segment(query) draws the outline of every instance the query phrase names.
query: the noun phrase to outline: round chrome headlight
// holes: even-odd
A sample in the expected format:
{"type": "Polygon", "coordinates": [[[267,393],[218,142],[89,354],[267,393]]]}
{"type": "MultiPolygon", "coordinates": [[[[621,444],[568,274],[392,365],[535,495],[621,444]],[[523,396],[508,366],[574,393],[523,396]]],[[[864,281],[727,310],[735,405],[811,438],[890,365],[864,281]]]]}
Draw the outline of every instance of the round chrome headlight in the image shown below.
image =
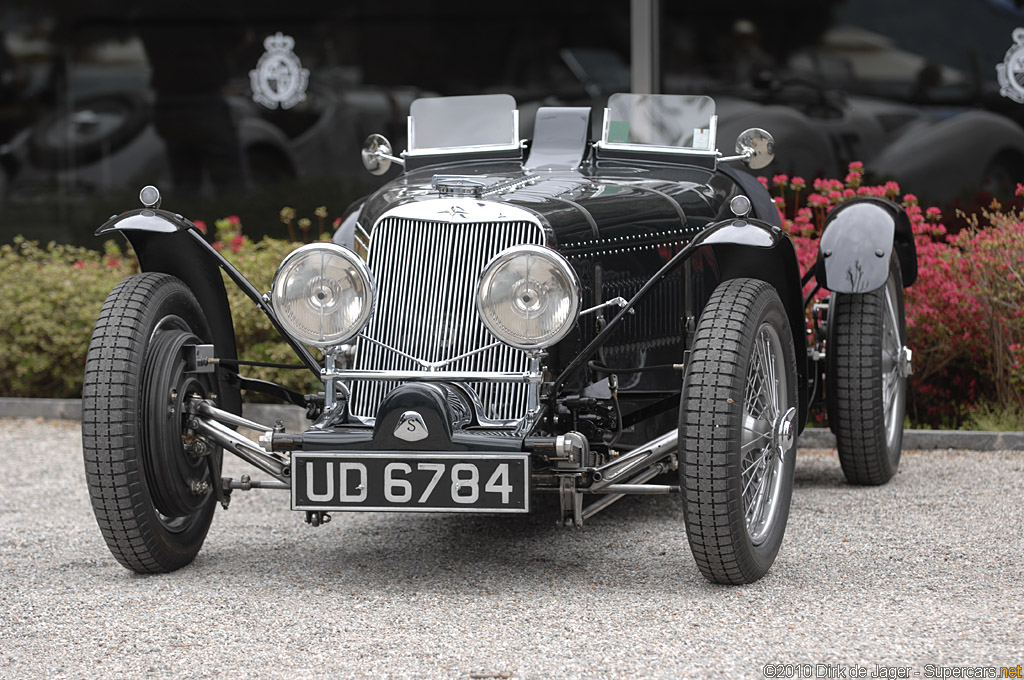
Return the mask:
{"type": "Polygon", "coordinates": [[[476,302],[478,311],[485,325],[498,339],[514,347],[525,350],[538,349],[554,345],[569,332],[577,320],[580,304],[580,289],[578,279],[571,265],[555,251],[539,246],[523,245],[509,248],[497,254],[486,266],[480,278],[476,302]]]}
{"type": "Polygon", "coordinates": [[[304,343],[321,348],[331,347],[345,342],[357,334],[367,323],[373,311],[374,295],[373,280],[363,261],[352,251],[331,243],[313,243],[298,248],[284,259],[275,274],[272,286],[272,303],[280,322],[291,335],[304,343]]]}

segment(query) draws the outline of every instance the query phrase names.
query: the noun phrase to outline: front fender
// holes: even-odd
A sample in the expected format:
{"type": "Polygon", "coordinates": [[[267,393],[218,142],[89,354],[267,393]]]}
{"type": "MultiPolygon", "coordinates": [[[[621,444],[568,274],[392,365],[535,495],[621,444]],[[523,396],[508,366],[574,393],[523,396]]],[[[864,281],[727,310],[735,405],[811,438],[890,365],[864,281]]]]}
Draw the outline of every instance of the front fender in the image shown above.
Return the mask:
{"type": "Polygon", "coordinates": [[[347,248],[356,252],[356,244],[357,228],[367,197],[364,196],[351,205],[345,212],[339,225],[332,238],[332,242],[347,248]]]}
{"type": "MultiPolygon", "coordinates": [[[[710,248],[714,254],[723,280],[743,276],[762,279],[774,285],[787,311],[796,348],[804,347],[804,322],[799,269],[793,244],[780,228],[755,219],[733,218],[711,224],[681,249],[653,276],[640,289],[615,315],[603,329],[574,357],[553,382],[550,394],[552,410],[563,385],[577,371],[598,351],[640,300],[644,299],[665,277],[680,267],[701,248],[710,248]]],[[[807,400],[806,395],[806,355],[798,350],[797,359],[801,408],[799,421],[802,427],[806,419],[807,400]]],[[[702,308],[706,300],[699,300],[699,304],[702,308]]]]}
{"type": "Polygon", "coordinates": [[[872,197],[860,197],[842,204],[828,214],[820,241],[818,256],[814,270],[817,283],[829,291],[844,293],[864,293],[879,289],[885,284],[889,273],[889,262],[894,250],[900,264],[905,287],[911,285],[917,278],[916,248],[909,218],[901,207],[889,200],[872,197]]]}
{"type": "MultiPolygon", "coordinates": [[[[160,210],[146,208],[130,211],[113,217],[95,232],[98,237],[120,232],[127,238],[135,252],[142,271],[168,273],[182,280],[194,294],[205,314],[210,327],[218,356],[232,360],[238,358],[233,324],[226,292],[219,268],[220,254],[207,245],[200,233],[191,222],[181,216],[160,210]]],[[[226,373],[219,372],[220,403],[222,408],[241,414],[241,398],[237,380],[226,379],[226,373]]]]}
{"type": "Polygon", "coordinates": [[[799,266],[794,245],[779,227],[756,220],[730,219],[710,226],[695,240],[712,247],[722,281],[743,277],[750,277],[768,282],[775,288],[786,311],[795,348],[798,376],[799,408],[798,421],[801,431],[807,419],[807,356],[802,349],[806,344],[804,309],[799,266]]]}

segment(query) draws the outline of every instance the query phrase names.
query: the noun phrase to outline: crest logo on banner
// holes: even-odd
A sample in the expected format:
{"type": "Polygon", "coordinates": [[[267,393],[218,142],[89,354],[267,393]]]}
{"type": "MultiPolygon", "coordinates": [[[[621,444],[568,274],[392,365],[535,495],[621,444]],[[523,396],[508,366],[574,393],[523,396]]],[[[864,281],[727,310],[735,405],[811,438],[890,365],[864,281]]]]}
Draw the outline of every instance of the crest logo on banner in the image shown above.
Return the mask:
{"type": "Polygon", "coordinates": [[[996,66],[999,83],[1001,87],[1000,94],[1019,103],[1024,103],[1024,28],[1016,28],[1013,32],[1014,45],[1009,48],[1002,64],[996,66]]]}
{"type": "Polygon", "coordinates": [[[272,109],[281,108],[288,109],[305,100],[309,74],[308,69],[302,68],[300,60],[293,52],[295,42],[293,38],[279,32],[266,38],[263,43],[266,51],[260,58],[255,69],[250,71],[250,81],[254,101],[272,109]]]}

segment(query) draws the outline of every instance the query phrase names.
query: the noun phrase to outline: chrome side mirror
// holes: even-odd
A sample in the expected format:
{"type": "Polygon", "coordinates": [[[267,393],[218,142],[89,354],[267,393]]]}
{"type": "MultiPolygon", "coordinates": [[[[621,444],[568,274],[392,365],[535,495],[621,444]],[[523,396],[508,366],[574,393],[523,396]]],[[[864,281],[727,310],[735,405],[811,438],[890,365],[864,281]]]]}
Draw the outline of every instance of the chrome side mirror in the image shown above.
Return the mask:
{"type": "Polygon", "coordinates": [[[388,139],[379,134],[371,134],[365,141],[361,151],[362,162],[366,170],[374,175],[382,175],[390,169],[392,161],[404,167],[404,160],[393,155],[393,149],[388,139]]]}
{"type": "Polygon", "coordinates": [[[770,164],[774,158],[774,138],[769,132],[759,128],[751,128],[742,132],[738,137],[736,142],[735,151],[751,169],[758,170],[770,164]]]}

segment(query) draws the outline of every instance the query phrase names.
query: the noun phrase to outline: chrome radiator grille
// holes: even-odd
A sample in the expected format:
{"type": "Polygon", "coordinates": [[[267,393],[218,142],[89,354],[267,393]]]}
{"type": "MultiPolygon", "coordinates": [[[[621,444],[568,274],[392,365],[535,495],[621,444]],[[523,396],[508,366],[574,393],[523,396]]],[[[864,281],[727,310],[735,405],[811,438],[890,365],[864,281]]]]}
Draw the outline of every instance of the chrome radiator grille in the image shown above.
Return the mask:
{"type": "MultiPolygon", "coordinates": [[[[368,265],[377,282],[377,309],[364,335],[390,347],[427,362],[443,362],[496,341],[483,325],[474,307],[478,277],[491,257],[507,247],[522,244],[544,244],[541,227],[528,221],[455,223],[393,218],[382,219],[375,227],[369,242],[368,265]]],[[[493,419],[517,419],[526,415],[526,385],[505,383],[469,383],[479,396],[486,416],[493,419]]],[[[527,359],[523,353],[502,344],[444,366],[443,371],[527,371],[527,359]]],[[[419,363],[360,337],[354,361],[355,369],[378,370],[423,370],[419,363]]],[[[351,408],[354,415],[372,417],[384,396],[397,386],[398,382],[364,382],[352,385],[351,408]]]]}

